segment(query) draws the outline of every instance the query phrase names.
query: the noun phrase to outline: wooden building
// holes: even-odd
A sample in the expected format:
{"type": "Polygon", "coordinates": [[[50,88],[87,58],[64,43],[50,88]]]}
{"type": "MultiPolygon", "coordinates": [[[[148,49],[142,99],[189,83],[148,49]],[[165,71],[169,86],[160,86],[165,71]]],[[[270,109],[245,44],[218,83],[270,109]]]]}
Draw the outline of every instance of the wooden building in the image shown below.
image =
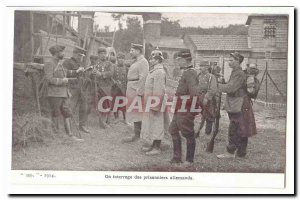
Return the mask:
{"type": "Polygon", "coordinates": [[[287,70],[288,40],[288,15],[272,15],[258,14],[254,14],[248,16],[246,23],[248,26],[248,43],[251,50],[250,58],[249,59],[249,63],[256,63],[262,69],[264,69],[266,64],[266,58],[271,58],[268,62],[269,66],[268,67],[269,70],[287,70]]]}

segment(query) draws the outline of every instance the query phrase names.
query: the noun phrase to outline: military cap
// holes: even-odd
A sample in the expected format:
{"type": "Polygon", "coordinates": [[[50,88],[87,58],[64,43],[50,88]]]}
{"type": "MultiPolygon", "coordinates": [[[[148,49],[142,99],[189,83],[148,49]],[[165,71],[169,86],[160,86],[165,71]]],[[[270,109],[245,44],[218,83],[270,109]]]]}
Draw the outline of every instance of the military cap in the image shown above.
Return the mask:
{"type": "Polygon", "coordinates": [[[79,54],[83,56],[85,56],[85,49],[82,48],[78,46],[75,46],[73,50],[73,53],[79,54]]]}
{"type": "Polygon", "coordinates": [[[182,50],[178,52],[176,56],[178,56],[174,59],[182,58],[187,59],[187,58],[191,58],[192,56],[190,50],[182,50]]]}
{"type": "Polygon", "coordinates": [[[125,54],[120,52],[120,53],[117,54],[117,58],[120,59],[125,59],[125,54]]]}
{"type": "Polygon", "coordinates": [[[163,60],[164,59],[163,54],[158,48],[154,50],[151,52],[151,57],[157,59],[159,59],[163,60]]]}
{"type": "Polygon", "coordinates": [[[109,60],[110,58],[110,62],[115,63],[116,61],[116,57],[114,56],[110,56],[109,60]]]}
{"type": "Polygon", "coordinates": [[[95,55],[91,55],[90,58],[90,60],[97,60],[99,57],[95,55]]]}
{"type": "Polygon", "coordinates": [[[53,55],[58,52],[60,52],[64,51],[65,47],[66,46],[60,45],[53,45],[55,46],[51,46],[49,49],[49,52],[53,55]]]}
{"type": "Polygon", "coordinates": [[[230,53],[230,57],[231,56],[237,60],[241,63],[243,62],[244,58],[244,56],[243,56],[237,52],[233,52],[235,53],[230,53]]]}
{"type": "Polygon", "coordinates": [[[104,47],[99,47],[98,49],[98,53],[105,52],[107,52],[106,48],[104,47]]]}
{"type": "Polygon", "coordinates": [[[199,66],[204,66],[209,67],[210,65],[209,66],[209,61],[205,60],[201,60],[203,61],[200,61],[199,66]]]}
{"type": "Polygon", "coordinates": [[[131,43],[131,48],[139,50],[142,52],[143,50],[143,45],[131,43]]]}

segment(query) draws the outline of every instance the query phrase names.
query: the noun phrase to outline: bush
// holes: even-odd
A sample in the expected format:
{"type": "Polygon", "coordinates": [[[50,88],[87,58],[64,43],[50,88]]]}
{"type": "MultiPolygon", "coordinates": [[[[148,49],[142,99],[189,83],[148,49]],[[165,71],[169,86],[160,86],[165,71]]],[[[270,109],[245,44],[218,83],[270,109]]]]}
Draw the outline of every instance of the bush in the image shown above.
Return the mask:
{"type": "Polygon", "coordinates": [[[12,142],[13,148],[21,145],[21,146],[25,147],[30,143],[35,142],[39,142],[44,143],[54,138],[53,136],[52,125],[52,121],[47,118],[38,115],[34,113],[28,113],[20,115],[16,113],[14,113],[13,117],[12,130],[12,134],[13,138],[12,142]]]}

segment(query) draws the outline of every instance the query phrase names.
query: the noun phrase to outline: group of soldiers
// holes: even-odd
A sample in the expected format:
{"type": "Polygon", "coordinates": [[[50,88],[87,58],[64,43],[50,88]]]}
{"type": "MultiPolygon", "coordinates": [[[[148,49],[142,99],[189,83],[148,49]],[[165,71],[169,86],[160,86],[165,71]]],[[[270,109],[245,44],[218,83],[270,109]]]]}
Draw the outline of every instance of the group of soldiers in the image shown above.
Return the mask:
{"type": "MultiPolygon", "coordinates": [[[[91,55],[89,67],[82,67],[81,62],[86,50],[79,47],[74,48],[72,57],[63,61],[64,46],[56,45],[49,48],[52,58],[49,62],[45,63],[45,74],[48,85],[47,94],[54,126],[54,130],[58,131],[58,118],[62,113],[66,132],[73,140],[79,141],[83,139],[74,135],[71,130],[72,112],[79,108],[79,129],[83,132],[89,133],[87,126],[88,116],[93,108],[99,116],[99,124],[102,129],[110,125],[111,112],[100,113],[97,108],[100,99],[107,96],[112,96],[112,101],[106,100],[101,102],[103,108],[111,110],[116,96],[125,96],[128,100],[128,104],[118,109],[123,113],[123,119],[126,124],[133,124],[133,136],[123,139],[122,143],[129,143],[142,139],[145,145],[140,149],[147,155],[157,155],[161,153],[160,145],[165,133],[169,132],[172,137],[173,145],[173,156],[170,163],[188,165],[193,165],[196,143],[196,134],[194,130],[194,119],[199,113],[191,111],[193,97],[197,97],[197,106],[201,108],[201,114],[206,123],[205,134],[211,134],[216,117],[217,106],[216,100],[222,93],[226,93],[225,107],[230,121],[228,133],[227,153],[218,155],[218,158],[239,157],[245,157],[249,137],[256,134],[256,126],[251,101],[246,91],[246,76],[241,67],[244,57],[237,52],[230,54],[229,66],[233,69],[229,80],[226,84],[214,69],[212,69],[208,61],[200,61],[200,73],[193,66],[191,51],[187,50],[180,51],[175,54],[174,60],[182,72],[175,95],[177,100],[173,117],[171,123],[167,110],[161,110],[162,101],[147,112],[126,112],[132,100],[137,99],[146,103],[151,96],[157,96],[163,99],[167,94],[166,88],[167,78],[167,73],[163,64],[164,58],[162,52],[157,49],[152,52],[147,61],[143,54],[143,46],[138,44],[132,44],[130,51],[131,61],[125,61],[125,55],[121,53],[107,57],[106,48],[100,47],[97,55],[91,55]],[[185,161],[182,160],[182,147],[181,142],[183,136],[186,140],[186,154],[185,161]],[[75,107],[71,108],[70,100],[71,95],[76,99],[75,107]],[[177,112],[185,104],[186,112],[177,112]],[[191,98],[181,98],[187,96],[191,98]]],[[[114,118],[118,118],[118,110],[114,114],[114,118]]]]}

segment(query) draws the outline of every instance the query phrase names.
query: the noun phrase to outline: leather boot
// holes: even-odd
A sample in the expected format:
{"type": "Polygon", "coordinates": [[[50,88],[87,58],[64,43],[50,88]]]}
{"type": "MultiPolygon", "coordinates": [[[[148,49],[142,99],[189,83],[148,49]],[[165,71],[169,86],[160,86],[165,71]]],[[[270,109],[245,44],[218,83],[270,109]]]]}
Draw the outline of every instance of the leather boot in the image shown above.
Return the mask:
{"type": "Polygon", "coordinates": [[[72,138],[73,139],[77,141],[83,141],[83,139],[79,138],[72,134],[71,129],[71,127],[70,118],[64,118],[64,123],[66,134],[72,138]]]}
{"type": "Polygon", "coordinates": [[[186,161],[190,163],[193,163],[194,160],[195,148],[196,145],[195,138],[191,136],[192,137],[187,138],[187,146],[186,157],[186,161]]]}
{"type": "Polygon", "coordinates": [[[133,142],[139,139],[140,137],[141,127],[141,123],[143,122],[134,122],[134,136],[127,138],[123,139],[122,143],[123,142],[124,143],[128,143],[133,142]]]}
{"type": "Polygon", "coordinates": [[[171,161],[170,162],[175,164],[178,163],[182,163],[181,157],[182,155],[181,138],[179,136],[178,138],[174,139],[173,140],[173,157],[171,161]]]}
{"type": "Polygon", "coordinates": [[[213,123],[212,121],[206,120],[205,134],[208,135],[210,135],[212,131],[212,127],[213,123]]]}
{"type": "Polygon", "coordinates": [[[59,117],[52,117],[52,127],[54,132],[57,133],[59,132],[59,117]]]}
{"type": "Polygon", "coordinates": [[[153,147],[150,151],[146,152],[146,155],[156,155],[161,154],[161,151],[160,146],[161,140],[154,140],[153,143],[153,147]]]}

